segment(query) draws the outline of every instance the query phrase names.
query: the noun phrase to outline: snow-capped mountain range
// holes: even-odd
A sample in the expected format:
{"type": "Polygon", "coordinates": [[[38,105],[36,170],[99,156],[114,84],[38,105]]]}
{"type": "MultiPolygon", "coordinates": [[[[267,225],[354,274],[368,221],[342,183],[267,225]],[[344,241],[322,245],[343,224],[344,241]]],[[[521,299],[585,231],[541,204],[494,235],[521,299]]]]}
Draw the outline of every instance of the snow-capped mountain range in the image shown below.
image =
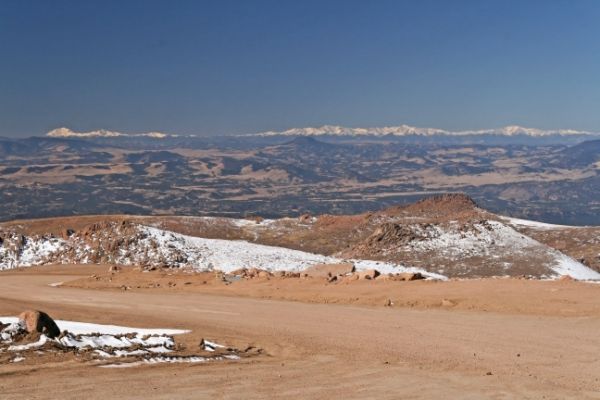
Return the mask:
{"type": "Polygon", "coordinates": [[[559,136],[575,136],[579,135],[588,136],[600,136],[600,132],[595,132],[566,129],[545,130],[534,128],[530,128],[514,125],[498,128],[478,130],[456,131],[451,131],[434,128],[424,128],[405,125],[383,127],[361,128],[355,128],[333,125],[326,125],[319,127],[294,128],[283,131],[270,131],[253,134],[256,136],[322,136],[326,135],[339,136],[433,136],[437,135],[460,136],[492,135],[503,136],[525,136],[536,137],[559,136]]]}
{"type": "MultiPolygon", "coordinates": [[[[398,126],[374,127],[367,128],[357,127],[347,127],[336,125],[324,125],[320,127],[313,127],[293,128],[282,131],[270,131],[239,135],[248,137],[253,136],[263,137],[280,136],[323,136],[356,137],[373,136],[377,137],[388,136],[478,136],[489,135],[509,137],[519,136],[538,137],[560,136],[564,137],[585,136],[600,136],[600,132],[587,131],[568,129],[558,129],[546,130],[512,125],[499,128],[459,131],[451,131],[442,129],[417,127],[403,124],[398,126]]],[[[146,137],[159,139],[182,136],[175,134],[170,134],[156,131],[143,133],[125,133],[103,129],[86,132],[77,132],[65,127],[61,127],[47,132],[45,136],[64,138],[71,137],[84,138],[107,137],[146,137]]],[[[192,138],[197,135],[184,135],[192,138]]]]}
{"type": "Polygon", "coordinates": [[[68,137],[88,138],[97,137],[147,137],[161,139],[169,136],[173,137],[178,135],[173,135],[160,132],[151,132],[131,134],[107,130],[103,129],[86,132],[77,132],[65,127],[54,129],[46,133],[46,136],[51,137],[63,138],[68,137]]]}

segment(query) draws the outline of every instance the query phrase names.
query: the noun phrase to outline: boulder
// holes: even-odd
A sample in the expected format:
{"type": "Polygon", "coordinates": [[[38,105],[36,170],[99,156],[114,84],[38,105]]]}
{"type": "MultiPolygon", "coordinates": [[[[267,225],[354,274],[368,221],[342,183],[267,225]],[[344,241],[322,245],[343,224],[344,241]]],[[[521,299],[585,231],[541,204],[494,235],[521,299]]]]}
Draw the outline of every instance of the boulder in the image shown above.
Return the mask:
{"type": "Polygon", "coordinates": [[[257,276],[260,278],[269,278],[272,274],[268,271],[264,270],[260,270],[257,276]]]}
{"type": "Polygon", "coordinates": [[[244,268],[240,268],[230,272],[230,275],[239,276],[239,277],[243,277],[247,276],[248,272],[248,269],[244,268]]]}
{"type": "Polygon", "coordinates": [[[66,240],[67,239],[74,235],[75,231],[74,230],[69,228],[66,228],[61,231],[61,237],[66,240]]]}
{"type": "Polygon", "coordinates": [[[309,214],[303,214],[299,218],[298,217],[299,221],[306,223],[306,222],[310,222],[312,220],[312,216],[309,214]]]}
{"type": "Polygon", "coordinates": [[[19,320],[24,322],[26,330],[29,334],[34,332],[41,333],[51,338],[54,338],[60,335],[60,329],[52,318],[47,314],[41,311],[30,310],[22,312],[19,316],[19,320]]]}
{"type": "Polygon", "coordinates": [[[398,274],[398,278],[401,280],[407,281],[420,280],[425,279],[423,275],[421,273],[417,272],[415,273],[400,273],[398,274]]]}
{"type": "Polygon", "coordinates": [[[335,276],[341,276],[353,273],[356,269],[352,263],[336,263],[334,264],[317,264],[310,267],[305,270],[304,273],[311,277],[320,278],[329,278],[335,276]]]}
{"type": "Polygon", "coordinates": [[[370,270],[366,270],[358,271],[357,273],[358,279],[365,279],[369,280],[374,279],[380,275],[379,271],[378,271],[374,269],[368,269],[370,270]]]}

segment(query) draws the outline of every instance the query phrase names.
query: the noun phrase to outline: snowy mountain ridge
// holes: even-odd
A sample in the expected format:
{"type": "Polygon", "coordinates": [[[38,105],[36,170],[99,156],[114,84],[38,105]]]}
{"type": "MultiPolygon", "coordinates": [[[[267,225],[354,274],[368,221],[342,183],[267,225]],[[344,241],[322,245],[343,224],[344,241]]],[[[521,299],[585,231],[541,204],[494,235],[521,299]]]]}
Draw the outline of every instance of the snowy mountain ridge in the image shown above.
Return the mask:
{"type": "Polygon", "coordinates": [[[152,132],[133,134],[119,132],[102,129],[88,132],[77,132],[65,127],[61,127],[52,130],[46,133],[46,137],[63,138],[67,138],[71,137],[82,138],[105,137],[147,137],[159,139],[178,136],[159,132],[152,132]]]}
{"type": "Polygon", "coordinates": [[[359,127],[354,128],[334,125],[324,125],[320,127],[315,127],[293,128],[282,131],[270,131],[253,134],[253,136],[322,136],[326,135],[337,136],[434,136],[438,135],[457,136],[495,135],[500,136],[518,136],[520,135],[534,137],[559,136],[573,136],[577,135],[594,136],[600,135],[600,132],[595,132],[567,129],[560,129],[546,130],[534,128],[529,128],[516,125],[511,125],[499,128],[477,130],[453,131],[434,128],[428,128],[416,127],[402,124],[398,126],[374,127],[365,128],[359,127]]]}
{"type": "MultiPolygon", "coordinates": [[[[329,136],[350,137],[357,136],[361,137],[368,136],[380,137],[385,136],[478,136],[487,135],[513,137],[518,136],[527,136],[536,138],[552,136],[600,136],[600,132],[569,129],[552,129],[548,130],[512,125],[496,128],[474,130],[454,131],[435,128],[417,127],[403,124],[396,126],[372,127],[348,127],[336,125],[325,125],[318,127],[310,127],[292,128],[281,131],[268,131],[256,133],[237,135],[247,137],[298,136],[329,136]]],[[[77,132],[65,127],[60,127],[46,133],[46,137],[65,138],[132,137],[146,137],[160,139],[171,137],[179,137],[182,135],[164,133],[156,131],[141,133],[126,133],[102,129],[85,132],[77,132]]],[[[191,137],[196,135],[185,135],[191,137]]]]}

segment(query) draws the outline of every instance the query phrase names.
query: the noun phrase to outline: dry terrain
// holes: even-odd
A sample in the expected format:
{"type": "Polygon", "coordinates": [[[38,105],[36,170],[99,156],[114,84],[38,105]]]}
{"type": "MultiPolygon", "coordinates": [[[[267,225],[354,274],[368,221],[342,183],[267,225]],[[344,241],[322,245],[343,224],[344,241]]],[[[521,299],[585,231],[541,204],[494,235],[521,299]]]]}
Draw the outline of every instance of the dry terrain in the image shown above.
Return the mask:
{"type": "Polygon", "coordinates": [[[239,217],[256,214],[270,217],[297,216],[307,212],[338,214],[351,214],[414,201],[425,195],[448,192],[466,192],[491,211],[530,219],[567,224],[600,224],[598,194],[600,177],[598,169],[600,141],[596,140],[577,144],[566,139],[551,143],[541,139],[521,141],[516,136],[504,143],[491,137],[445,142],[442,137],[413,141],[394,137],[345,139],[332,137],[273,136],[266,137],[162,138],[91,138],[35,137],[24,139],[0,138],[0,202],[3,206],[0,220],[86,214],[189,215],[213,215],[239,217]]]}
{"type": "Polygon", "coordinates": [[[600,361],[597,354],[600,347],[600,286],[566,280],[549,282],[518,279],[492,279],[440,282],[393,282],[376,280],[329,284],[324,279],[278,278],[250,279],[226,283],[212,275],[155,271],[145,273],[128,269],[109,274],[106,266],[46,266],[0,272],[0,315],[15,315],[27,308],[46,310],[54,318],[131,326],[191,329],[183,340],[191,343],[207,336],[235,346],[253,345],[264,349],[264,355],[236,361],[194,365],[176,364],[107,369],[73,359],[41,364],[34,359],[0,366],[0,392],[3,399],[47,398],[50,392],[65,399],[88,399],[163,398],[244,398],[357,398],[566,399],[600,398],[600,361]],[[135,282],[140,288],[121,289],[126,282],[135,282]],[[63,286],[49,286],[62,281],[63,286]]]}

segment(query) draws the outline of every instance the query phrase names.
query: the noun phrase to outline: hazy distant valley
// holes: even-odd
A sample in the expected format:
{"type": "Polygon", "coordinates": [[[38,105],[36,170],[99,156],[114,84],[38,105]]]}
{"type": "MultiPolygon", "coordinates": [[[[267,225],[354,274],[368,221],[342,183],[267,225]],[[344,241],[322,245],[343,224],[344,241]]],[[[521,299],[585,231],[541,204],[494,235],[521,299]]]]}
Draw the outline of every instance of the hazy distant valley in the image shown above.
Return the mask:
{"type": "Polygon", "coordinates": [[[202,138],[190,137],[36,137],[25,139],[0,138],[0,200],[3,204],[1,220],[85,214],[101,214],[262,216],[267,217],[295,216],[307,213],[349,214],[412,202],[426,195],[447,192],[466,192],[487,210],[508,215],[562,224],[600,224],[600,181],[598,170],[600,142],[589,137],[473,136],[405,136],[354,136],[273,134],[258,136],[202,138]]]}

